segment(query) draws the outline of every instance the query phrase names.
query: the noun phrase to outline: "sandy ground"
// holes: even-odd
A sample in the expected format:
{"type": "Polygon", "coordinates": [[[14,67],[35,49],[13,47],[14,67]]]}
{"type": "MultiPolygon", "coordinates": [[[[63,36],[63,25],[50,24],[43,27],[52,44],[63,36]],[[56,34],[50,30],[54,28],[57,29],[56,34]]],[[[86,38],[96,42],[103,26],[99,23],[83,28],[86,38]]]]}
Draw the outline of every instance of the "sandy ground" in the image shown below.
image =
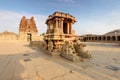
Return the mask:
{"type": "Polygon", "coordinates": [[[23,42],[0,42],[0,80],[120,80],[120,47],[118,44],[96,43],[84,43],[88,45],[87,50],[88,48],[93,55],[93,58],[89,60],[85,60],[84,62],[72,62],[57,56],[58,57],[52,57],[48,55],[44,54],[44,51],[35,47],[32,47],[28,45],[30,44],[23,42]],[[112,66],[113,66],[119,69],[115,70],[107,67],[112,66]]]}

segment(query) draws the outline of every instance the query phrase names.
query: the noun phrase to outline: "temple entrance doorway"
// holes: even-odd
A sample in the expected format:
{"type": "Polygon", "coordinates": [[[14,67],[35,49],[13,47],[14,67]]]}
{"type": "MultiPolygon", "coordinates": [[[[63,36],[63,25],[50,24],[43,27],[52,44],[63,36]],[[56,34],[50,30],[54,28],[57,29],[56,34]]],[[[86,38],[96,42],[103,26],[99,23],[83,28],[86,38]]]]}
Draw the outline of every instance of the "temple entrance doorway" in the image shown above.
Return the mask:
{"type": "Polygon", "coordinates": [[[27,36],[27,42],[31,42],[32,38],[32,34],[28,33],[27,36]]]}

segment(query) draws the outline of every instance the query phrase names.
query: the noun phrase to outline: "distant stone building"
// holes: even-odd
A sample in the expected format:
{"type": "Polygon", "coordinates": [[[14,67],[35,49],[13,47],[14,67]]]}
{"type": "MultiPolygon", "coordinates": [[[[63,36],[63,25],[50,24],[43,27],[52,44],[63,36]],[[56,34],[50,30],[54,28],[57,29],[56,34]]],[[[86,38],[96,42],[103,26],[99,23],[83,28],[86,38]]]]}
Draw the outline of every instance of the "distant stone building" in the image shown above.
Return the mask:
{"type": "Polygon", "coordinates": [[[20,23],[19,28],[19,40],[25,40],[29,41],[34,40],[38,37],[38,32],[34,18],[35,17],[31,17],[31,19],[27,19],[25,18],[27,17],[23,16],[20,23]]]}
{"type": "Polygon", "coordinates": [[[115,30],[107,33],[103,35],[95,35],[91,34],[85,35],[83,37],[83,41],[88,42],[120,42],[120,30],[118,29],[119,30],[115,30]]]}

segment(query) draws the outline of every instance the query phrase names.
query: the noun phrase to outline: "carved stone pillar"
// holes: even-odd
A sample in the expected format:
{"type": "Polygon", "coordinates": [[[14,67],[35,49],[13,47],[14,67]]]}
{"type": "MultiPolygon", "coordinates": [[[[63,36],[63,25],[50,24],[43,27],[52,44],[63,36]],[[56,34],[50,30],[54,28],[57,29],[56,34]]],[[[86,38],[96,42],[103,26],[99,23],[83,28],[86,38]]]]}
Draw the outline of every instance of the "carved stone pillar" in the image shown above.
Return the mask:
{"type": "Polygon", "coordinates": [[[61,29],[61,24],[59,19],[58,22],[58,28],[61,29]]]}
{"type": "Polygon", "coordinates": [[[55,22],[56,20],[56,28],[58,28],[58,19],[56,18],[55,22]]]}
{"type": "Polygon", "coordinates": [[[63,34],[63,20],[61,20],[61,31],[63,34]]]}
{"type": "Polygon", "coordinates": [[[69,33],[72,34],[72,24],[74,23],[70,22],[69,25],[70,23],[69,28],[69,33]]]}
{"type": "Polygon", "coordinates": [[[54,25],[52,21],[50,23],[50,29],[54,29],[53,28],[54,25]]]}
{"type": "Polygon", "coordinates": [[[51,29],[53,29],[53,24],[51,24],[51,29]]]}
{"type": "Polygon", "coordinates": [[[69,34],[69,23],[67,23],[67,34],[69,34]]]}
{"type": "Polygon", "coordinates": [[[50,20],[48,24],[49,28],[50,30],[51,28],[51,24],[50,20]]]}

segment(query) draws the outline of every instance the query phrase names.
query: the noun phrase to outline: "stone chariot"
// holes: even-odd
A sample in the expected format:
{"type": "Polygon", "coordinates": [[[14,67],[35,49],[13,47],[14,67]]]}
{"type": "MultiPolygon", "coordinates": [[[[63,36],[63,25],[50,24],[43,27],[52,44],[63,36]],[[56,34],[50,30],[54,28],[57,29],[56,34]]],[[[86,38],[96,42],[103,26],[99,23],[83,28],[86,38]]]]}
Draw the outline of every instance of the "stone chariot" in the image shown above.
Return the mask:
{"type": "Polygon", "coordinates": [[[47,31],[44,37],[44,40],[43,47],[50,52],[60,52],[57,54],[59,54],[64,57],[70,60],[74,61],[78,60],[82,57],[84,57],[91,58],[91,54],[88,53],[88,51],[85,51],[83,50],[84,46],[82,46],[80,42],[80,45],[77,38],[77,34],[76,36],[74,29],[73,31],[72,26],[76,21],[75,17],[72,16],[72,15],[61,12],[56,12],[54,13],[48,17],[48,20],[47,18],[46,23],[48,27],[47,26],[47,31]]]}

